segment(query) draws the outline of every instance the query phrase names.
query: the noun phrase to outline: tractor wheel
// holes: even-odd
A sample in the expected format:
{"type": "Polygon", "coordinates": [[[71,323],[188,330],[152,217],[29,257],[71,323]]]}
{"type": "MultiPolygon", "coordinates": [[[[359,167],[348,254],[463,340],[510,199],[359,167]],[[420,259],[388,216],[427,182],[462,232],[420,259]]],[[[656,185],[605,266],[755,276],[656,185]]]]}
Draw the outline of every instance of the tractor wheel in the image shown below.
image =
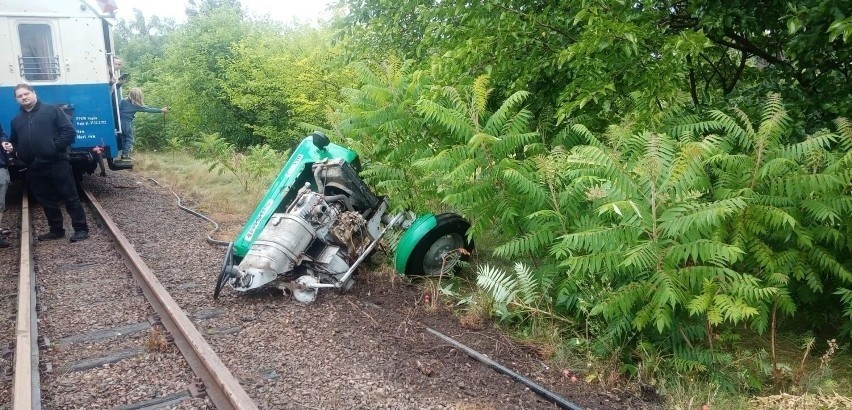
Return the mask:
{"type": "Polygon", "coordinates": [[[420,275],[435,276],[443,274],[453,274],[459,267],[459,261],[467,259],[473,250],[473,242],[468,240],[466,235],[470,225],[465,219],[456,214],[447,213],[436,216],[436,224],[413,248],[407,263],[405,271],[405,275],[420,275]]]}

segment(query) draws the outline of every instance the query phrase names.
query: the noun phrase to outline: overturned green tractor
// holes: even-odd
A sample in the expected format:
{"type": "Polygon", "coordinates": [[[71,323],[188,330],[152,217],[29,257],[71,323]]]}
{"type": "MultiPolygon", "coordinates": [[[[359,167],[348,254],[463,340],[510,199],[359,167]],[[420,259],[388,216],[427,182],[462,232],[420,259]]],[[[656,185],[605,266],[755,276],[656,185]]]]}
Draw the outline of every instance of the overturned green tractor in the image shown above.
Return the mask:
{"type": "Polygon", "coordinates": [[[386,198],[375,195],[358,175],[360,164],[357,154],[348,148],[331,143],[323,133],[315,132],[303,140],[294,151],[242,230],[228,248],[214,291],[215,299],[226,285],[239,292],[247,292],[270,286],[278,287],[301,302],[312,303],[320,289],[332,289],[343,292],[351,288],[356,269],[375,249],[385,235],[392,230],[403,230],[396,245],[393,265],[401,275],[438,275],[456,270],[459,261],[469,255],[474,246],[466,234],[471,225],[462,217],[453,213],[416,215],[409,212],[388,213],[389,204],[386,198]]]}

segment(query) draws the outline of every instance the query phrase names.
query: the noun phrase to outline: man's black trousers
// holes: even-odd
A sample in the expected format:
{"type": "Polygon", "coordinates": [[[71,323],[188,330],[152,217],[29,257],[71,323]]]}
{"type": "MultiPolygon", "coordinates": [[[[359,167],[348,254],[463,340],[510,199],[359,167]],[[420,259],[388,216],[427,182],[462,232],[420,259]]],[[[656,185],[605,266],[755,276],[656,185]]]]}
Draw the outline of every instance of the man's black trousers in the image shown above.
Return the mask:
{"type": "Polygon", "coordinates": [[[88,231],[85,213],[77,192],[70,162],[66,161],[59,161],[51,163],[40,163],[37,168],[27,168],[26,173],[26,180],[29,188],[43,208],[51,232],[64,233],[62,212],[59,207],[60,202],[64,202],[66,210],[70,216],[72,225],[75,231],[88,231]]]}

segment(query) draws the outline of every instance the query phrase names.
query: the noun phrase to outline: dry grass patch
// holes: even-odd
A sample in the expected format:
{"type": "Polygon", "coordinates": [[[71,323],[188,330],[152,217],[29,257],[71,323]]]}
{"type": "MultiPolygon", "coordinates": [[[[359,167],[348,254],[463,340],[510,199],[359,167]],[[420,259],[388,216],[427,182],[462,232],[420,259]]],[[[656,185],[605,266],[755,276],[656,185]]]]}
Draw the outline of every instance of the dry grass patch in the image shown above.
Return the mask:
{"type": "Polygon", "coordinates": [[[473,309],[463,311],[458,317],[459,322],[464,328],[476,331],[484,330],[488,322],[489,318],[486,313],[473,309]]]}
{"type": "Polygon", "coordinates": [[[161,184],[172,189],[185,203],[191,201],[195,209],[206,214],[223,226],[223,233],[236,235],[241,226],[234,227],[230,225],[242,225],[268,190],[268,186],[250,186],[247,192],[238,179],[227,173],[210,172],[208,165],[186,153],[176,152],[161,153],[155,152],[145,152],[134,156],[134,172],[155,179],[161,184]]]}
{"type": "Polygon", "coordinates": [[[769,410],[782,409],[786,410],[803,409],[814,409],[829,410],[852,409],[852,398],[838,395],[836,392],[833,395],[820,393],[814,394],[806,394],[800,395],[782,394],[764,397],[759,397],[752,399],[749,403],[753,409],[760,410],[769,410]]]}
{"type": "Polygon", "coordinates": [[[171,343],[167,340],[165,331],[162,326],[153,326],[150,331],[146,343],[146,348],[147,352],[152,353],[156,352],[165,353],[171,351],[171,343]]]}

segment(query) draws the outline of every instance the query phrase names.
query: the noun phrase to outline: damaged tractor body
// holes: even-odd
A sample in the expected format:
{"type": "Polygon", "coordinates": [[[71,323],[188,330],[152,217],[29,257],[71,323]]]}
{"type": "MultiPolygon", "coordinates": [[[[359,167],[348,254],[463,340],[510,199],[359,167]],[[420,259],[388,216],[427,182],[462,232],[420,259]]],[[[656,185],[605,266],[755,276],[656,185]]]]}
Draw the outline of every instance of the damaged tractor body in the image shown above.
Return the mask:
{"type": "Polygon", "coordinates": [[[352,287],[355,270],[378,245],[386,233],[393,228],[403,230],[394,260],[399,274],[420,275],[439,274],[453,269],[460,256],[471,250],[473,244],[465,237],[469,224],[458,215],[450,214],[414,216],[411,212],[388,213],[388,199],[374,195],[358,175],[360,164],[357,154],[347,148],[333,144],[323,134],[315,133],[302,141],[294,151],[242,230],[229,247],[215,288],[214,297],[227,285],[240,292],[246,292],[269,286],[278,287],[304,303],[313,303],[320,289],[334,289],[342,293],[352,287]]]}

